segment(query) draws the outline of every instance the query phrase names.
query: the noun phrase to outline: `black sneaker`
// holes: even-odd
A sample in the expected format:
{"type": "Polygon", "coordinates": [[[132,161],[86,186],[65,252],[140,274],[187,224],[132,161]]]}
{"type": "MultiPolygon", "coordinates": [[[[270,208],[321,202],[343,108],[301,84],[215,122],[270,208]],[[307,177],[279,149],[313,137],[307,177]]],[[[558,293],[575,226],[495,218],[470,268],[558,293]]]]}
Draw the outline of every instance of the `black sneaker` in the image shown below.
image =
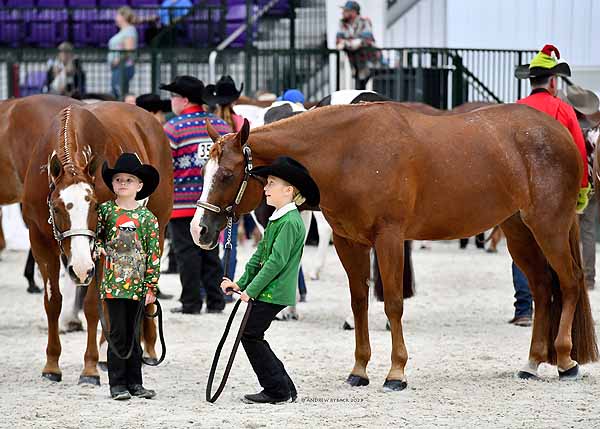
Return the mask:
{"type": "Polygon", "coordinates": [[[131,399],[131,395],[129,391],[127,390],[126,386],[118,385],[116,386],[111,386],[110,388],[111,398],[115,400],[127,400],[131,399]]]}
{"type": "Polygon", "coordinates": [[[134,384],[136,385],[132,385],[128,386],[128,390],[129,392],[132,396],[146,399],[150,399],[156,396],[156,392],[153,390],[147,389],[142,386],[144,385],[138,384],[134,384]]]}

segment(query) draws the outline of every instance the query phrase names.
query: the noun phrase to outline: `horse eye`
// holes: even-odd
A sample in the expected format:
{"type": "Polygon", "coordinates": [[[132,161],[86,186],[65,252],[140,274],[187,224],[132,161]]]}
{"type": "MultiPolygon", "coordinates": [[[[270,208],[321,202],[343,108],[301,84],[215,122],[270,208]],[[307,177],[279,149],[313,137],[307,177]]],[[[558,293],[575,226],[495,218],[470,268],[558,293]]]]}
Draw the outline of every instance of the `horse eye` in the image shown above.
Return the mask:
{"type": "Polygon", "coordinates": [[[66,209],[68,210],[71,210],[73,207],[73,203],[69,203],[66,205],[66,209]]]}

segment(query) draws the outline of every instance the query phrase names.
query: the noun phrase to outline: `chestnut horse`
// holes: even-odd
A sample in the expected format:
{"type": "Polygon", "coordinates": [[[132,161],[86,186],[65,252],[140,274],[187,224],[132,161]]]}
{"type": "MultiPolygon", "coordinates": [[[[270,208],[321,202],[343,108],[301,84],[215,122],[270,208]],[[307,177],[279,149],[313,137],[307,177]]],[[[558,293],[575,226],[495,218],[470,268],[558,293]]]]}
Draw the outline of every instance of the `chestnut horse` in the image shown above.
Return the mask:
{"type": "MultiPolygon", "coordinates": [[[[135,152],[144,163],[152,164],[159,171],[161,178],[160,184],[148,201],[148,207],[159,219],[162,246],[165,228],[171,213],[173,185],[171,151],[162,128],[152,115],[137,107],[117,102],[104,102],[87,105],[74,104],[62,110],[53,120],[46,134],[35,147],[26,178],[23,214],[28,226],[33,251],[43,277],[45,293],[44,301],[48,322],[47,360],[42,375],[53,381],[61,381],[59,362],[61,348],[58,327],[58,318],[61,311],[62,297],[58,282],[61,258],[69,274],[74,283],[95,287],[92,253],[97,217],[96,207],[100,203],[114,197],[102,181],[98,168],[105,159],[112,165],[122,152],[135,152]],[[54,224],[48,223],[48,209],[54,224]]],[[[97,294],[92,291],[85,296],[84,311],[87,321],[87,346],[84,359],[84,368],[80,377],[80,383],[99,384],[97,336],[97,294]]],[[[149,343],[154,344],[155,338],[149,338],[149,343]]],[[[149,354],[156,353],[152,350],[146,350],[149,354]]]]}
{"type": "Polygon", "coordinates": [[[579,370],[578,364],[597,360],[598,352],[588,296],[583,281],[575,207],[583,168],[580,156],[567,130],[550,116],[526,106],[511,104],[481,109],[465,114],[438,116],[424,115],[396,103],[369,103],[360,105],[323,107],[249,132],[247,123],[239,133],[221,137],[208,126],[214,145],[205,168],[205,186],[191,225],[193,239],[202,249],[214,248],[231,212],[237,215],[250,211],[259,203],[262,195],[261,183],[246,172],[251,156],[254,166],[267,165],[280,155],[292,156],[306,166],[321,190],[320,208],[334,230],[334,245],[348,275],[356,330],[355,364],[347,383],[357,386],[369,384],[366,368],[371,355],[367,313],[368,301],[369,249],[374,246],[378,253],[385,297],[384,309],[390,322],[392,340],[391,367],[384,384],[384,390],[403,390],[406,386],[405,367],[408,357],[402,329],[403,299],[402,289],[404,240],[443,240],[471,236],[500,223],[506,235],[510,253],[527,276],[535,302],[535,316],[528,363],[518,375],[535,379],[540,362],[557,363],[561,379],[575,378],[579,370]]]}

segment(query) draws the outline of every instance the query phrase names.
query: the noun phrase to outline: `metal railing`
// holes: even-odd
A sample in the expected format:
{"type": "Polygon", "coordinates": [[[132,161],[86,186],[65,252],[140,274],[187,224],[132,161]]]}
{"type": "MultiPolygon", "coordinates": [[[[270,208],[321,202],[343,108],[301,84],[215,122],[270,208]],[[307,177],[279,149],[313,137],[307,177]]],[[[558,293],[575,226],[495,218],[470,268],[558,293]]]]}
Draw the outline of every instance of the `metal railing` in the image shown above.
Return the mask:
{"type": "MultiPolygon", "coordinates": [[[[289,88],[299,88],[305,93],[307,100],[316,101],[338,88],[337,81],[331,81],[330,76],[336,73],[338,52],[318,49],[306,50],[262,50],[229,49],[222,51],[216,64],[216,76],[227,74],[233,76],[236,82],[243,82],[247,94],[252,95],[259,90],[267,91],[279,94],[289,88]],[[245,79],[249,73],[251,79],[245,79]]],[[[137,95],[152,92],[158,93],[160,82],[169,82],[177,75],[192,75],[208,83],[209,69],[208,61],[210,49],[148,49],[127,53],[135,59],[135,72],[127,87],[121,83],[120,93],[130,92],[137,95]]],[[[56,58],[58,52],[54,49],[8,49],[0,50],[0,99],[16,96],[23,96],[44,91],[49,59],[56,58]]],[[[108,49],[80,49],[73,52],[80,63],[85,74],[85,93],[111,94],[111,77],[112,71],[107,60],[108,49]]]]}

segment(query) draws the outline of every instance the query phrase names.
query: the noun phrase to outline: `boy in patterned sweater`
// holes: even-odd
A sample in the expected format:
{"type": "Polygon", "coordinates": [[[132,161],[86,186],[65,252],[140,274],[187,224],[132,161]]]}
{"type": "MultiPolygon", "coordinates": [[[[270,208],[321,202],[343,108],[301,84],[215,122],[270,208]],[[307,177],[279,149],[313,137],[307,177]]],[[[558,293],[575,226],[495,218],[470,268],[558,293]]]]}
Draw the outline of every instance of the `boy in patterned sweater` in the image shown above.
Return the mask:
{"type": "Polygon", "coordinates": [[[160,270],[159,225],[153,213],[136,201],[149,197],[159,184],[159,173],[154,167],[142,164],[137,155],[132,153],[123,153],[116,162],[114,168],[109,168],[106,161],[102,168],[102,176],[106,185],[116,196],[115,200],[110,200],[98,206],[98,215],[96,247],[99,255],[104,256],[103,279],[100,288],[100,294],[108,309],[110,320],[110,342],[108,350],[108,371],[111,397],[116,400],[125,400],[135,396],[149,399],[155,396],[155,391],[143,388],[141,367],[142,363],[142,351],[138,338],[134,338],[136,330],[137,316],[144,306],[155,302],[156,291],[160,270]],[[135,340],[131,355],[128,359],[121,359],[116,355],[125,356],[135,340]],[[113,346],[118,349],[116,354],[113,346]]]}
{"type": "Polygon", "coordinates": [[[304,246],[305,232],[304,224],[296,207],[305,201],[311,206],[318,206],[320,197],[318,188],[304,166],[290,157],[279,157],[271,166],[253,168],[252,174],[268,178],[264,189],[267,204],[275,207],[258,248],[247,264],[243,276],[235,283],[225,277],[220,286],[226,294],[231,294],[232,290],[241,291],[241,299],[246,302],[253,299],[253,305],[241,341],[250,362],[264,390],[256,394],[246,394],[242,401],[249,403],[278,403],[296,400],[297,391],[283,364],[274,353],[264,338],[264,334],[277,314],[287,306],[295,305],[299,267],[304,246]]]}

